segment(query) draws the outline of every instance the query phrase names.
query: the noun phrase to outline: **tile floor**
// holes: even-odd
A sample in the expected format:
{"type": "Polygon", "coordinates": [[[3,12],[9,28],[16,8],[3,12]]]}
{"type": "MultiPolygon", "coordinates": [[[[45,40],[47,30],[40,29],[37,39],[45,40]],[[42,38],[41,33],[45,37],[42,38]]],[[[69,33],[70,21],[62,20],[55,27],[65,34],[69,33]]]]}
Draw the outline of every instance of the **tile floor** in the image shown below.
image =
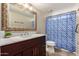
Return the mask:
{"type": "Polygon", "coordinates": [[[47,52],[47,56],[76,56],[76,54],[75,53],[71,53],[60,49],[55,48],[55,53],[50,54],[50,53],[47,52]]]}

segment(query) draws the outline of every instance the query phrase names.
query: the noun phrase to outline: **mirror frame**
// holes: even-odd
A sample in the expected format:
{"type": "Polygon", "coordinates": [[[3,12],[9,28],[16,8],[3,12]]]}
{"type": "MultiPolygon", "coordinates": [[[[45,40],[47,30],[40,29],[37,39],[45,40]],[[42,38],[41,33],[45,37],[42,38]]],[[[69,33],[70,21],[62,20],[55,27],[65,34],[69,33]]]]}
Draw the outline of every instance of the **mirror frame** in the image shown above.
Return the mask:
{"type": "Polygon", "coordinates": [[[1,12],[2,16],[1,14],[2,20],[2,30],[7,31],[36,31],[37,29],[37,13],[33,11],[28,10],[31,12],[34,14],[35,14],[35,29],[30,29],[18,28],[9,28],[7,24],[8,20],[8,4],[7,3],[3,3],[1,4],[1,8],[2,14],[1,12]]]}

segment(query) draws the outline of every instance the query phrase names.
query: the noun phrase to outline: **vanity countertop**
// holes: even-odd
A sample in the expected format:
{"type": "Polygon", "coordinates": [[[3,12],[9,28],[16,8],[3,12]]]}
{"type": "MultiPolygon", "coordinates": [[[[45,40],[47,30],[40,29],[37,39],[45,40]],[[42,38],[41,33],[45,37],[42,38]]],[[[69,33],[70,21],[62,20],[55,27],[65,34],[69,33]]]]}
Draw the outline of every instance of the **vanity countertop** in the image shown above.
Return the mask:
{"type": "Polygon", "coordinates": [[[23,37],[19,36],[8,38],[1,38],[0,41],[0,46],[2,46],[14,43],[22,41],[31,39],[43,36],[45,36],[45,34],[34,34],[29,36],[23,37]]]}

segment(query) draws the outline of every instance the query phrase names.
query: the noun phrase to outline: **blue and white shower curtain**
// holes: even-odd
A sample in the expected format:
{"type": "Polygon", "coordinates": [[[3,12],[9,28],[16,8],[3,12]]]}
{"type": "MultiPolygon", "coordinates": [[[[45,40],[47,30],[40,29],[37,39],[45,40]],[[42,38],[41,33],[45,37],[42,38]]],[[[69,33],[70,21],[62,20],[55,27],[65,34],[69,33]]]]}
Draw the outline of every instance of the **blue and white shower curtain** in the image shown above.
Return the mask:
{"type": "Polygon", "coordinates": [[[76,11],[72,11],[70,12],[69,12],[57,15],[53,16],[48,16],[46,19],[46,28],[47,40],[50,40],[55,42],[56,44],[57,49],[58,48],[62,48],[70,51],[70,52],[74,52],[76,49],[76,44],[75,44],[76,42],[75,38],[75,34],[76,20],[76,11]]]}

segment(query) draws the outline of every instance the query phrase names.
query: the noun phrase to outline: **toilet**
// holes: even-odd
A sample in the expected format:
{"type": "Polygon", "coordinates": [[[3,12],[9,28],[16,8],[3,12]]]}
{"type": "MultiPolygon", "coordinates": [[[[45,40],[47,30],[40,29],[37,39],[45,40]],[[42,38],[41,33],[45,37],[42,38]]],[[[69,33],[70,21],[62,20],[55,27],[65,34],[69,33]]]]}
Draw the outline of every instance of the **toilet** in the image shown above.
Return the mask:
{"type": "Polygon", "coordinates": [[[47,55],[51,55],[51,54],[55,53],[54,47],[56,46],[55,42],[51,41],[46,41],[46,51],[47,55]]]}

